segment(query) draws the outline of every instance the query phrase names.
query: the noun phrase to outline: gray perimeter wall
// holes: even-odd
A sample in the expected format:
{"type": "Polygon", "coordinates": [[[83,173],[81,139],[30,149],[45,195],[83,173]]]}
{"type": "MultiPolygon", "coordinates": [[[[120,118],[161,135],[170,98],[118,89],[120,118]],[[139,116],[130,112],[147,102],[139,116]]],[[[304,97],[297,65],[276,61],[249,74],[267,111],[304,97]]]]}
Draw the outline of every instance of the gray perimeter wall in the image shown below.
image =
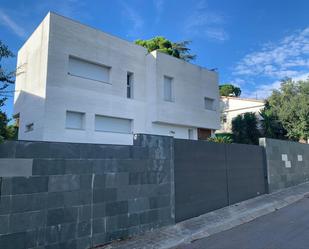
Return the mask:
{"type": "Polygon", "coordinates": [[[169,137],[164,137],[144,135],[137,135],[134,146],[126,146],[37,142],[6,142],[0,146],[0,248],[7,249],[43,248],[50,249],[73,249],[78,248],[85,249],[117,239],[135,235],[154,228],[174,223],[173,140],[169,137]]]}
{"type": "Polygon", "coordinates": [[[237,144],[223,144],[201,141],[184,140],[174,139],[175,162],[174,160],[175,171],[175,198],[176,222],[197,216],[216,209],[260,195],[265,193],[266,175],[264,153],[263,148],[258,146],[237,144]]]}
{"type": "Polygon", "coordinates": [[[309,145],[270,139],[260,139],[260,146],[233,144],[221,144],[203,141],[184,140],[161,136],[137,134],[133,146],[42,142],[13,141],[0,144],[0,249],[86,249],[97,245],[101,245],[116,239],[127,238],[161,226],[169,225],[238,202],[266,193],[268,182],[270,192],[307,181],[309,177],[309,145]]]}
{"type": "Polygon", "coordinates": [[[272,192],[288,187],[296,185],[305,182],[309,180],[309,145],[293,142],[272,139],[268,139],[262,138],[260,141],[260,145],[265,147],[266,156],[267,162],[268,179],[269,191],[272,192]]]}

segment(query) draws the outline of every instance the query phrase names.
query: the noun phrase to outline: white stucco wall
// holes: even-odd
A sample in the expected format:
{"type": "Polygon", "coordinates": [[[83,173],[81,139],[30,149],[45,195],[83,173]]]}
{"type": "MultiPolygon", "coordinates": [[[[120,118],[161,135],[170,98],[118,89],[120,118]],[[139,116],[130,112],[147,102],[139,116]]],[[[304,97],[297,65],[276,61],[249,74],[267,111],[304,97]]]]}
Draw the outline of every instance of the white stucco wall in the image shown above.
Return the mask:
{"type": "MultiPolygon", "coordinates": [[[[181,138],[188,138],[188,129],[193,129],[195,138],[197,137],[196,128],[219,129],[218,83],[217,74],[202,68],[161,53],[153,52],[149,54],[145,48],[112,36],[58,15],[50,13],[36,31],[40,37],[45,37],[41,42],[30,38],[19,53],[19,64],[26,60],[28,65],[37,64],[39,59],[33,61],[26,59],[25,51],[40,54],[42,69],[38,69],[39,73],[35,74],[40,85],[34,84],[32,78],[20,77],[15,87],[27,92],[30,84],[30,92],[42,99],[42,106],[37,111],[33,105],[31,98],[27,101],[16,96],[15,113],[20,113],[21,121],[21,127],[18,139],[35,140],[98,143],[127,144],[133,144],[133,133],[146,133],[162,135],[171,135],[181,138]],[[109,82],[102,82],[69,75],[69,55],[100,65],[104,65],[110,68],[109,82]],[[126,134],[95,131],[95,115],[100,115],[130,119],[132,120],[132,134],[126,134]],[[75,111],[85,113],[85,125],[84,130],[65,129],[66,111],[75,111]],[[171,103],[163,101],[163,79],[164,75],[173,77],[175,101],[171,103]],[[126,99],[126,82],[127,72],[134,72],[134,99],[126,99]],[[204,109],[204,97],[210,97],[215,99],[215,112],[204,109]],[[25,133],[22,126],[31,119],[34,123],[34,131],[25,133]],[[33,44],[39,44],[37,50],[32,49],[33,44]],[[28,49],[23,48],[28,44],[28,49]]],[[[33,72],[27,71],[26,74],[33,76],[33,72]]]]}
{"type": "Polygon", "coordinates": [[[265,104],[263,100],[248,99],[244,98],[232,97],[221,97],[220,101],[221,119],[221,126],[220,130],[217,131],[218,133],[223,132],[232,132],[232,120],[239,115],[249,112],[255,113],[258,119],[259,120],[263,119],[262,118],[259,113],[264,107],[265,104]],[[222,121],[223,117],[224,114],[226,117],[226,121],[225,123],[222,121]]]}
{"type": "Polygon", "coordinates": [[[48,55],[49,25],[50,15],[47,15],[41,23],[18,52],[17,63],[17,73],[15,85],[14,106],[14,113],[19,115],[19,138],[27,140],[43,140],[45,112],[46,90],[47,61],[48,55]],[[30,132],[26,132],[25,129],[26,125],[33,123],[34,130],[30,132]]]}

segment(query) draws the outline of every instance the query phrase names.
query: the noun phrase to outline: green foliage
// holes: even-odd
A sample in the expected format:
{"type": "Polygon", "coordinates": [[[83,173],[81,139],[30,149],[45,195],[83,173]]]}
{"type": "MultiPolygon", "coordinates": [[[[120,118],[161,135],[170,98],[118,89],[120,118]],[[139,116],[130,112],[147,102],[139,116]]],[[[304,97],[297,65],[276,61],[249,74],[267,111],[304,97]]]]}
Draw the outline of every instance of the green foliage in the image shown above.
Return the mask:
{"type": "Polygon", "coordinates": [[[240,88],[235,86],[231,84],[222,84],[224,85],[220,85],[219,88],[220,96],[230,96],[239,97],[241,94],[241,90],[240,88]]]}
{"type": "Polygon", "coordinates": [[[228,136],[218,136],[214,137],[211,137],[207,139],[207,141],[219,143],[224,143],[228,144],[232,143],[232,138],[228,136]]]}
{"type": "Polygon", "coordinates": [[[233,134],[232,133],[224,132],[222,133],[218,133],[214,135],[217,137],[228,137],[232,139],[233,138],[233,134]]]}
{"type": "MultiPolygon", "coordinates": [[[[9,84],[13,84],[14,82],[15,73],[13,72],[6,72],[3,68],[1,64],[0,65],[0,107],[2,107],[6,99],[7,92],[5,91],[9,84]]],[[[0,64],[3,58],[6,58],[13,57],[13,54],[8,48],[5,44],[4,45],[0,39],[0,64]]]]}
{"type": "Polygon", "coordinates": [[[186,61],[190,61],[195,59],[197,55],[194,55],[190,54],[190,48],[187,48],[191,41],[173,42],[172,42],[164,37],[160,36],[158,36],[148,40],[140,40],[140,39],[135,41],[135,44],[145,47],[148,51],[149,52],[156,50],[186,61]]]}
{"type": "MultiPolygon", "coordinates": [[[[15,125],[8,125],[9,121],[10,121],[7,116],[2,110],[2,108],[4,105],[8,95],[9,91],[5,90],[8,88],[9,84],[13,84],[14,82],[15,72],[6,72],[3,68],[1,64],[0,65],[0,142],[4,140],[5,139],[12,139],[16,138],[17,132],[17,126],[15,125]]],[[[0,64],[3,58],[6,58],[13,57],[13,53],[11,52],[7,46],[0,41],[0,64]]]]}
{"type": "Polygon", "coordinates": [[[260,112],[260,114],[262,118],[261,123],[263,132],[262,136],[269,138],[279,139],[283,140],[287,138],[286,137],[287,132],[284,128],[282,124],[279,120],[277,115],[270,106],[268,101],[266,101],[265,106],[260,112]]]}
{"type": "Polygon", "coordinates": [[[305,81],[300,81],[296,82],[290,79],[286,79],[282,81],[281,86],[279,90],[274,90],[268,100],[269,105],[267,111],[273,116],[277,123],[279,123],[286,131],[286,135],[289,139],[296,140],[307,140],[309,137],[309,79],[305,81]]]}
{"type": "Polygon", "coordinates": [[[258,140],[260,136],[260,134],[257,127],[257,119],[255,114],[253,113],[244,113],[243,115],[239,115],[232,120],[233,141],[237,143],[254,144],[258,144],[258,140]]]}
{"type": "Polygon", "coordinates": [[[0,111],[0,135],[1,139],[0,140],[12,140],[17,139],[18,129],[17,125],[16,124],[12,125],[8,125],[10,119],[8,119],[6,113],[0,111]]]}

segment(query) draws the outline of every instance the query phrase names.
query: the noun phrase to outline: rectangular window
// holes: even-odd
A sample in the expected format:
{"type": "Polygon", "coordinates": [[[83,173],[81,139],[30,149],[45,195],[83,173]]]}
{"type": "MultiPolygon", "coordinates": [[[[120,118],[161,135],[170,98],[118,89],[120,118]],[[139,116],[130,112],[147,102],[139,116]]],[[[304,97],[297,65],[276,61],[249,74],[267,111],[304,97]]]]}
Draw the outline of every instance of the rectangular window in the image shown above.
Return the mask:
{"type": "Polygon", "coordinates": [[[226,123],[227,121],[227,115],[226,114],[222,114],[222,123],[226,123]]]}
{"type": "Polygon", "coordinates": [[[133,82],[134,78],[133,77],[133,73],[129,72],[127,74],[127,98],[133,98],[133,82]]]}
{"type": "Polygon", "coordinates": [[[99,115],[95,115],[95,130],[98,131],[110,132],[123,133],[131,133],[132,131],[132,120],[128,119],[111,117],[99,115]]]}
{"type": "Polygon", "coordinates": [[[173,87],[172,83],[173,79],[170,77],[164,76],[164,100],[167,101],[172,102],[173,100],[173,87]]]}
{"type": "Polygon", "coordinates": [[[188,139],[192,140],[193,138],[194,140],[194,136],[193,129],[188,129],[188,139]]]}
{"type": "Polygon", "coordinates": [[[67,111],[66,114],[66,128],[71,129],[77,129],[82,130],[84,129],[85,117],[85,113],[71,111],[67,111]]]}
{"type": "Polygon", "coordinates": [[[205,97],[204,100],[204,105],[205,109],[210,110],[215,110],[214,107],[214,99],[205,97]]]}
{"type": "Polygon", "coordinates": [[[69,56],[69,69],[68,74],[70,75],[92,80],[98,81],[106,83],[110,83],[109,75],[110,73],[110,67],[109,67],[84,60],[69,56]]]}

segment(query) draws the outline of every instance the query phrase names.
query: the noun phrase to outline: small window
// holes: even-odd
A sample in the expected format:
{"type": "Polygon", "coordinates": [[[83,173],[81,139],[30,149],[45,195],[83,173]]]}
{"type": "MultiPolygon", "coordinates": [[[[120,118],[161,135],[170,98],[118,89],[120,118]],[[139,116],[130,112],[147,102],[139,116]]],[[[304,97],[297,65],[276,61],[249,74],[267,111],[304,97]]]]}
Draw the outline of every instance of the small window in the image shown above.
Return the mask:
{"type": "Polygon", "coordinates": [[[222,114],[222,123],[226,123],[227,121],[227,115],[226,114],[222,114]]]}
{"type": "Polygon", "coordinates": [[[164,100],[167,101],[172,102],[173,100],[173,87],[172,83],[173,79],[170,77],[164,76],[164,100]]]}
{"type": "Polygon", "coordinates": [[[28,123],[30,124],[26,124],[25,128],[25,132],[28,132],[33,131],[34,127],[34,123],[28,123]]]}
{"type": "Polygon", "coordinates": [[[84,128],[85,113],[71,111],[67,111],[66,114],[66,128],[71,129],[76,129],[83,130],[84,128]]]}
{"type": "Polygon", "coordinates": [[[131,98],[129,99],[133,98],[133,82],[134,78],[133,77],[133,73],[129,72],[127,74],[127,98],[131,98]]]}
{"type": "Polygon", "coordinates": [[[110,83],[109,75],[110,73],[110,67],[105,66],[101,65],[81,59],[70,56],[69,59],[69,67],[68,74],[74,76],[80,77],[86,79],[103,82],[106,83],[110,83]]]}
{"type": "Polygon", "coordinates": [[[105,116],[99,115],[95,115],[95,130],[98,131],[108,132],[123,133],[131,133],[132,131],[132,120],[130,119],[118,118],[105,116]]]}
{"type": "Polygon", "coordinates": [[[214,107],[214,99],[205,97],[204,100],[204,105],[205,109],[210,110],[215,110],[214,107]]]}
{"type": "Polygon", "coordinates": [[[193,138],[194,140],[194,136],[193,129],[188,129],[188,139],[192,140],[193,138]]]}

